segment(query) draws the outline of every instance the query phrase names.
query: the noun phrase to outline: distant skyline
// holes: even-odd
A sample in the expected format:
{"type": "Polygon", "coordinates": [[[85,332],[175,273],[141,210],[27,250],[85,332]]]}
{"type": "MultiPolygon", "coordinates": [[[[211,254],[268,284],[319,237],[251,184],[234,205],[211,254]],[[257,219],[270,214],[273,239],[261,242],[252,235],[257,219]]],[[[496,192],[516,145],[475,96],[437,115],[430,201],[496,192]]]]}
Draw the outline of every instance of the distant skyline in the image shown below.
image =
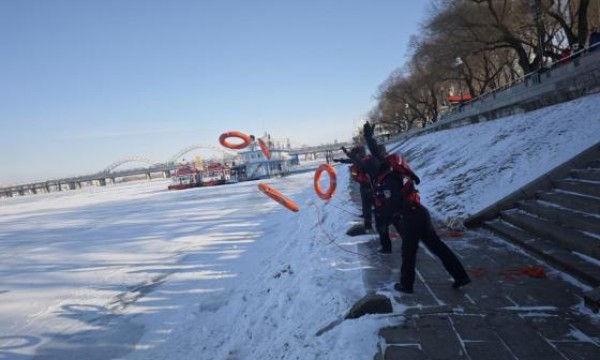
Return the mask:
{"type": "Polygon", "coordinates": [[[218,136],[224,131],[237,130],[259,136],[268,131],[274,138],[290,138],[293,143],[310,145],[349,140],[361,120],[374,105],[373,95],[391,72],[405,63],[410,36],[418,32],[418,24],[424,19],[429,1],[366,0],[326,1],[206,1],[110,0],[96,1],[52,0],[0,1],[0,45],[2,49],[0,72],[0,137],[1,185],[92,173],[103,169],[115,161],[131,156],[141,156],[164,161],[186,146],[197,144],[218,145],[218,136]]]}

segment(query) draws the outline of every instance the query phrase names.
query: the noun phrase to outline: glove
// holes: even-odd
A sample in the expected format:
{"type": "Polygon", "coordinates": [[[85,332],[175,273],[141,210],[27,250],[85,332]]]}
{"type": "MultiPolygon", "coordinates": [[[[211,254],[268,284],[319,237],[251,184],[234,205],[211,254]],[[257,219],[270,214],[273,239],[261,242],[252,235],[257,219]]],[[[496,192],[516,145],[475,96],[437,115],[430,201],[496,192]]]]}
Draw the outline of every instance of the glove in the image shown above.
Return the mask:
{"type": "Polygon", "coordinates": [[[373,136],[373,128],[369,123],[368,121],[364,124],[363,129],[363,133],[366,139],[367,138],[372,138],[373,136]]]}
{"type": "Polygon", "coordinates": [[[332,158],[333,162],[346,164],[351,164],[354,162],[350,159],[333,159],[332,158]]]}
{"type": "Polygon", "coordinates": [[[420,184],[420,179],[417,175],[413,173],[411,177],[415,184],[418,185],[420,184]]]}

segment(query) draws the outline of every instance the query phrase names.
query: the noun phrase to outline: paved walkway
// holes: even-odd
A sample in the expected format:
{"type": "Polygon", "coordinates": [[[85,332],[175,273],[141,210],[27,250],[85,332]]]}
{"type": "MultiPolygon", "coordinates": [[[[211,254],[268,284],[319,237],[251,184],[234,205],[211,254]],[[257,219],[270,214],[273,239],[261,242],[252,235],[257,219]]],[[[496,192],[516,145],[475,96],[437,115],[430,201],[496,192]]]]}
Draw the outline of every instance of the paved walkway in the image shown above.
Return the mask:
{"type": "MultiPolygon", "coordinates": [[[[531,360],[600,359],[600,316],[592,313],[583,306],[582,289],[575,281],[525,253],[516,247],[483,230],[467,231],[456,237],[448,231],[440,230],[439,234],[458,255],[474,281],[459,291],[451,288],[452,281],[438,260],[423,247],[419,250],[417,266],[418,274],[414,294],[407,295],[394,291],[392,287],[399,277],[400,260],[400,239],[393,239],[394,252],[389,255],[376,255],[365,259],[370,268],[363,273],[367,289],[388,295],[395,300],[394,311],[389,320],[396,325],[379,330],[383,345],[376,359],[452,359],[493,360],[508,359],[531,360]],[[546,276],[538,278],[532,273],[522,272],[530,266],[541,266],[546,276]]],[[[376,253],[379,241],[373,235],[371,240],[361,245],[359,250],[363,253],[376,253]]]]}

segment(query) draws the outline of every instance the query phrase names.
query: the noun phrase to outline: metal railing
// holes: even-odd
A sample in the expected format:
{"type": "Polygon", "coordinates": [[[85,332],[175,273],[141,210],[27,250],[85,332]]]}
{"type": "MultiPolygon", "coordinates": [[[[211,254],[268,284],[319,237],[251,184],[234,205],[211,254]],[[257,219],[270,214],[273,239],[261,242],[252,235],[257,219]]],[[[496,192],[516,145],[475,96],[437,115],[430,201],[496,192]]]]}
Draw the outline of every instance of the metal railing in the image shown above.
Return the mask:
{"type": "Polygon", "coordinates": [[[430,126],[423,128],[414,128],[392,137],[385,142],[388,144],[402,141],[414,136],[422,134],[494,119],[519,112],[523,112],[569,100],[595,92],[600,90],[600,43],[596,43],[591,47],[583,49],[572,54],[568,57],[551,63],[540,71],[531,72],[501,87],[491,90],[472,99],[462,104],[446,114],[430,126]],[[541,97],[548,101],[539,101],[535,104],[541,97]]]}
{"type": "MultiPolygon", "coordinates": [[[[462,103],[463,106],[486,98],[492,97],[498,93],[509,89],[521,83],[527,83],[531,79],[535,79],[531,81],[540,81],[539,77],[544,73],[567,65],[573,60],[578,58],[587,56],[591,54],[595,51],[600,51],[600,43],[596,43],[587,48],[583,48],[571,54],[567,57],[554,61],[538,70],[528,73],[521,77],[499,87],[486,92],[462,103]]],[[[460,112],[461,106],[459,105],[445,115],[450,115],[456,111],[460,112]]]]}

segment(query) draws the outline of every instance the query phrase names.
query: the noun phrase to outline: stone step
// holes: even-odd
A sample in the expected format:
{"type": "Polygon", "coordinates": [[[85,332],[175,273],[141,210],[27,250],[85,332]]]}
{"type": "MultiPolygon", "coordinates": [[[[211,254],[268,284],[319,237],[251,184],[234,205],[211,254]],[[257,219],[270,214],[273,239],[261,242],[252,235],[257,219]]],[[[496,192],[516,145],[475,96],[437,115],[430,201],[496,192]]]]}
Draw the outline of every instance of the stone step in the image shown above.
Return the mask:
{"type": "Polygon", "coordinates": [[[517,204],[518,208],[538,216],[549,220],[556,224],[561,226],[584,231],[600,235],[600,217],[594,216],[589,214],[571,210],[563,207],[557,207],[545,204],[539,201],[533,200],[524,200],[517,204]]]}
{"type": "Polygon", "coordinates": [[[589,168],[600,169],[600,159],[596,159],[588,163],[586,167],[589,168]]]}
{"type": "Polygon", "coordinates": [[[523,211],[515,209],[505,211],[501,212],[501,218],[509,223],[526,231],[538,237],[549,240],[566,249],[579,252],[583,254],[600,260],[600,240],[576,230],[568,229],[554,224],[548,221],[531,215],[523,211]]]}
{"type": "Polygon", "coordinates": [[[592,181],[599,181],[600,183],[600,169],[575,169],[577,170],[572,170],[570,173],[571,177],[576,179],[592,181]]]}
{"type": "Polygon", "coordinates": [[[562,190],[576,193],[589,196],[600,197],[600,183],[591,181],[583,181],[571,179],[565,179],[553,182],[554,186],[558,189],[562,190]]]}
{"type": "Polygon", "coordinates": [[[586,261],[582,258],[563,248],[558,246],[553,242],[536,237],[522,229],[513,226],[501,220],[494,220],[483,223],[483,228],[487,229],[505,239],[523,248],[527,251],[549,263],[551,265],[570,274],[581,281],[593,287],[600,286],[600,267],[590,262],[586,261]]]}
{"type": "Polygon", "coordinates": [[[537,194],[538,199],[552,203],[578,211],[593,214],[600,214],[600,199],[598,198],[570,193],[552,191],[550,192],[542,192],[537,194]]]}
{"type": "Polygon", "coordinates": [[[589,291],[584,294],[584,304],[589,308],[595,313],[596,313],[600,312],[600,287],[596,287],[596,288],[589,291]]]}

